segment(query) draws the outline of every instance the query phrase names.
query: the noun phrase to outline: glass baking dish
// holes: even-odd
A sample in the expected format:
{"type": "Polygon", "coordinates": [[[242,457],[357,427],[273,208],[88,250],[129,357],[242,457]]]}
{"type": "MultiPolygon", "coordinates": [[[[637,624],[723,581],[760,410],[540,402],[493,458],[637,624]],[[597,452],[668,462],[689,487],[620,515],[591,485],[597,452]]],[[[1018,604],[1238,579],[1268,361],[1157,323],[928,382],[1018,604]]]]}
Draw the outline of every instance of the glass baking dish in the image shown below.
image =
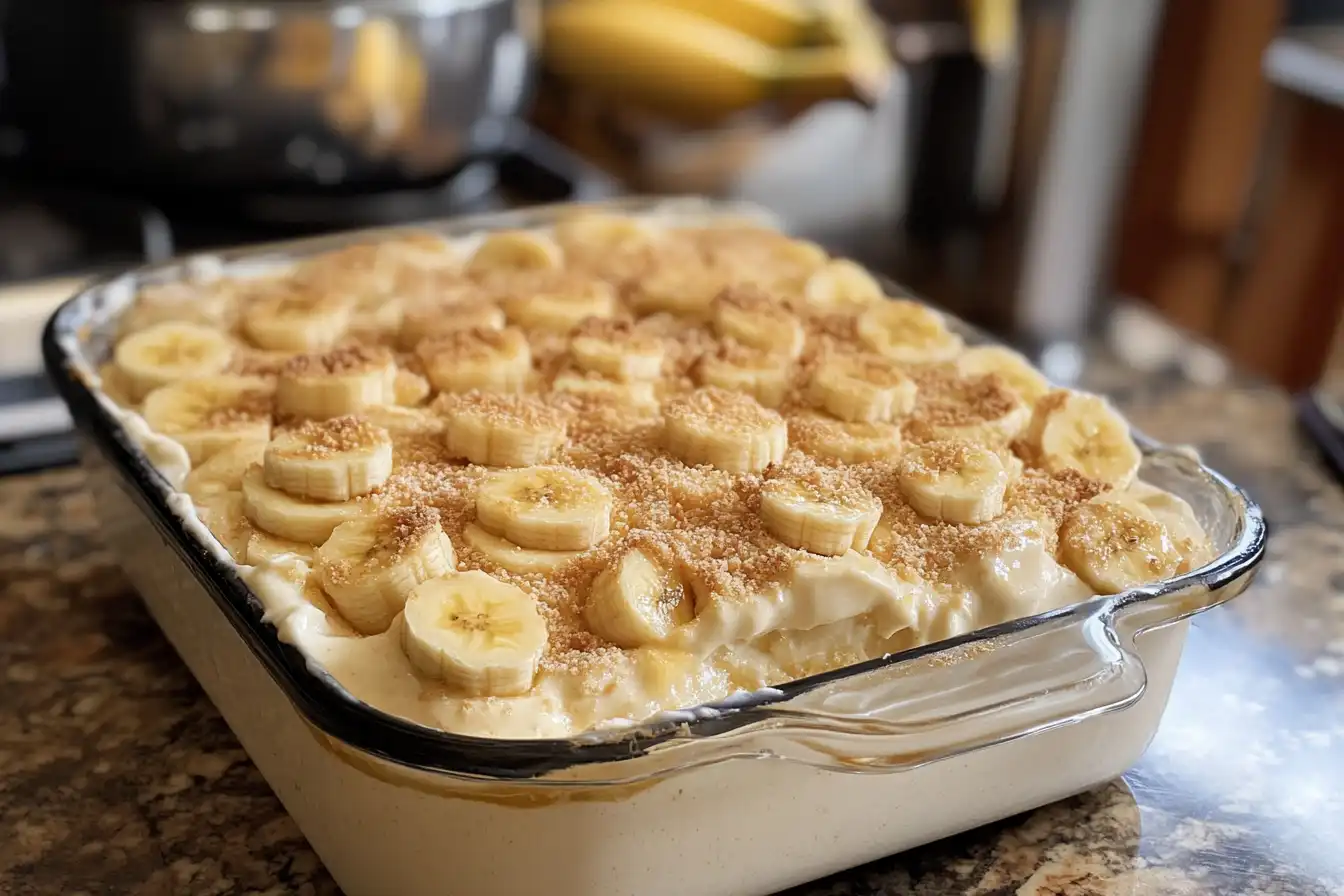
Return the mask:
{"type": "MultiPolygon", "coordinates": [[[[278,636],[232,562],[147,455],[157,437],[101,395],[94,370],[108,356],[118,317],[143,284],[274,265],[369,238],[374,230],[231,251],[145,268],[95,283],[61,306],[42,338],[45,363],[84,440],[84,459],[110,544],[152,613],[342,887],[350,894],[431,894],[450,882],[457,894],[498,893],[765,893],[1062,798],[1117,776],[1138,758],[1158,728],[1191,617],[1242,592],[1264,552],[1266,528],[1261,512],[1243,491],[1191,455],[1142,438],[1142,478],[1188,500],[1215,545],[1217,558],[1191,574],[649,721],[637,727],[591,732],[565,740],[500,740],[456,735],[419,726],[360,703],[278,636]]],[[[606,209],[691,223],[731,216],[769,220],[759,208],[693,198],[631,199],[603,203],[606,209]]],[[[547,207],[422,225],[452,238],[495,229],[544,227],[568,207],[547,207]]],[[[984,342],[983,334],[950,320],[969,343],[984,342]]]]}

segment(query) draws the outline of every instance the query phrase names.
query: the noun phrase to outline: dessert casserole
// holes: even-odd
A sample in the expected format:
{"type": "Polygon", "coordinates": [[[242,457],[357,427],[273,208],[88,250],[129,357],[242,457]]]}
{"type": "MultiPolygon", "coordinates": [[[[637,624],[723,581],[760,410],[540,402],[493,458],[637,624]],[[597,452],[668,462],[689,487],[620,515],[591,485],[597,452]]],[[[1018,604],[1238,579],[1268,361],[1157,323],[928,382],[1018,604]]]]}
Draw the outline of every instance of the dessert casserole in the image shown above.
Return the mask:
{"type": "Polygon", "coordinates": [[[862,267],[749,221],[691,225],[578,209],[548,227],[449,240],[431,232],[399,232],[244,277],[222,274],[142,288],[100,373],[102,390],[160,437],[155,461],[234,561],[281,635],[358,699],[401,718],[459,734],[504,738],[559,738],[703,705],[1192,571],[1213,558],[1211,543],[1185,500],[1137,479],[1141,456],[1123,419],[1102,397],[1052,386],[1020,356],[1000,346],[968,346],[935,310],[885,291],[862,267]]]}

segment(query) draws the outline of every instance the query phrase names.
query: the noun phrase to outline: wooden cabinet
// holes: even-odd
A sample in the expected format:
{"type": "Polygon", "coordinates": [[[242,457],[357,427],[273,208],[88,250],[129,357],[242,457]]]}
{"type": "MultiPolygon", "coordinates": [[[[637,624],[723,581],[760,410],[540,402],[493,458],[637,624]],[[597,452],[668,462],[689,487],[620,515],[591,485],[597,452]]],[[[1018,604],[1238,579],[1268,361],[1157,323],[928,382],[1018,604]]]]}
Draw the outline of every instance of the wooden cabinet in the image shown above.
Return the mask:
{"type": "MultiPolygon", "coordinates": [[[[1220,345],[1237,361],[1293,389],[1314,383],[1326,366],[1344,306],[1344,87],[1334,103],[1299,84],[1266,75],[1266,52],[1296,37],[1279,29],[1286,4],[1272,0],[1169,0],[1155,58],[1119,234],[1115,281],[1120,291],[1152,303],[1174,322],[1220,345]]],[[[1313,30],[1309,40],[1322,44],[1317,62],[1332,58],[1344,86],[1344,41],[1332,48],[1328,31],[1313,30]]]]}

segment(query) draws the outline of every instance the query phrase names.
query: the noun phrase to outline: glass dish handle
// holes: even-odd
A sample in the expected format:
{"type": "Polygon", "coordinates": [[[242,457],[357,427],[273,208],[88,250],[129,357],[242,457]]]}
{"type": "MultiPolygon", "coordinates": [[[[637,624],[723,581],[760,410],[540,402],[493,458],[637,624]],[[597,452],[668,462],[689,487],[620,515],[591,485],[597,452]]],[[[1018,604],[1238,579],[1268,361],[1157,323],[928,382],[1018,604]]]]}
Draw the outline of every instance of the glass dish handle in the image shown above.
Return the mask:
{"type": "Polygon", "coordinates": [[[1061,612],[1047,622],[1005,634],[995,642],[975,642],[960,648],[943,649],[851,679],[822,685],[768,709],[768,755],[838,770],[879,772],[903,770],[961,752],[1017,738],[1133,705],[1144,693],[1147,673],[1132,647],[1132,628],[1116,626],[1118,603],[1100,599],[1061,612]]]}
{"type": "Polygon", "coordinates": [[[1146,631],[1168,625],[1232,599],[1245,589],[1265,548],[1268,529],[1259,507],[1240,489],[1181,450],[1172,450],[1145,440],[1145,477],[1173,492],[1203,499],[1192,502],[1204,528],[1222,550],[1218,559],[1180,579],[1093,600],[1037,620],[1025,620],[988,642],[970,635],[962,646],[935,645],[901,663],[880,665],[867,673],[826,682],[775,705],[760,708],[770,720],[748,730],[774,729],[767,754],[846,771],[898,771],[958,753],[1028,735],[1133,705],[1143,694],[1147,680],[1142,662],[1133,649],[1135,637],[1146,631]]]}

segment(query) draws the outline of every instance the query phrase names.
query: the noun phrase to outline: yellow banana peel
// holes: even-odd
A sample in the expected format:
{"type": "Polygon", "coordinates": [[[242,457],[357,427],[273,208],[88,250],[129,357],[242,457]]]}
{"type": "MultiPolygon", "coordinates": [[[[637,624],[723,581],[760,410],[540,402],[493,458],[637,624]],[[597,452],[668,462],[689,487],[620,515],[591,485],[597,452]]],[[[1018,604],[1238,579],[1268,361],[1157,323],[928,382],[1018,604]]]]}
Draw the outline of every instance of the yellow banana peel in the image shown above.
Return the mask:
{"type": "Polygon", "coordinates": [[[778,48],[715,20],[661,0],[582,0],[553,7],[547,14],[544,44],[547,65],[552,71],[576,85],[674,117],[701,122],[718,120],[777,97],[791,102],[846,98],[871,102],[885,82],[885,68],[853,44],[791,49],[778,48]]]}

